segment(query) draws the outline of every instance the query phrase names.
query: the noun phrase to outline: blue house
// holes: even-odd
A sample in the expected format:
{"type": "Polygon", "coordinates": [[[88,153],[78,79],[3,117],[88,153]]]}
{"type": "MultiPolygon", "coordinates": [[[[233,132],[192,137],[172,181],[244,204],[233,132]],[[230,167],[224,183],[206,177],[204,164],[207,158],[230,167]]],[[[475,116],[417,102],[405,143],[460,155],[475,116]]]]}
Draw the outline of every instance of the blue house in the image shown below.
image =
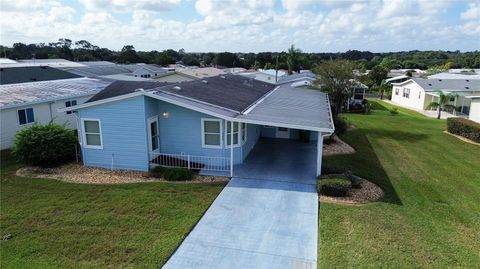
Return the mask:
{"type": "Polygon", "coordinates": [[[283,141],[301,140],[316,150],[316,160],[310,160],[316,165],[317,175],[320,173],[323,137],[332,133],[334,129],[327,95],[321,92],[285,84],[278,86],[235,75],[226,75],[172,84],[154,82],[116,81],[83,104],[62,109],[59,111],[73,111],[77,117],[79,137],[84,165],[98,167],[147,171],[153,166],[184,167],[196,170],[204,174],[228,174],[233,175],[235,166],[243,163],[258,143],[269,139],[281,148],[283,141]]]}

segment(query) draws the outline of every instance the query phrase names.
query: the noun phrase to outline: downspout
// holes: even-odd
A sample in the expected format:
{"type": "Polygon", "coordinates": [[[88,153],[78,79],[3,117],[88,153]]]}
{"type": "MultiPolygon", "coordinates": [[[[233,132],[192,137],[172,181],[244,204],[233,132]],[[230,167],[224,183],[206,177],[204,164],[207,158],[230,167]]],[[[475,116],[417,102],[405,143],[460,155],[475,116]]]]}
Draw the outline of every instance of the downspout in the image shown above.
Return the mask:
{"type": "Polygon", "coordinates": [[[233,155],[234,157],[233,150],[233,121],[230,121],[231,125],[230,132],[231,130],[230,141],[230,176],[233,177],[233,155]]]}
{"type": "Polygon", "coordinates": [[[82,163],[85,164],[83,159],[84,159],[85,156],[84,151],[83,143],[84,143],[83,139],[83,135],[81,126],[79,118],[76,111],[74,112],[72,111],[75,117],[76,124],[77,128],[78,139],[80,146],[82,157],[81,155],[82,163]]]}
{"type": "Polygon", "coordinates": [[[333,134],[334,133],[324,133],[318,132],[317,147],[317,176],[321,176],[322,159],[323,151],[323,144],[324,138],[333,134]]]}

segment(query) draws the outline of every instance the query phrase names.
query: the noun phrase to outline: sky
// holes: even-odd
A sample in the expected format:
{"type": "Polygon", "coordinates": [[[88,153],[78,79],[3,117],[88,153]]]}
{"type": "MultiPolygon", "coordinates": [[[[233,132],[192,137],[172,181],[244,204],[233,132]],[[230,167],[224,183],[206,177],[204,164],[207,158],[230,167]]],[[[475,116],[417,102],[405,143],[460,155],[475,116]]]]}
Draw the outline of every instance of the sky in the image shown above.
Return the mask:
{"type": "Polygon", "coordinates": [[[285,51],[292,44],[306,52],[340,52],[348,50],[366,50],[374,52],[383,52],[413,50],[452,50],[471,51],[480,49],[480,0],[242,0],[65,0],[0,0],[0,44],[10,46],[16,42],[30,43],[53,42],[61,38],[68,38],[74,41],[87,40],[98,46],[118,50],[125,45],[132,45],[138,50],[184,49],[188,52],[242,52],[285,51]]]}

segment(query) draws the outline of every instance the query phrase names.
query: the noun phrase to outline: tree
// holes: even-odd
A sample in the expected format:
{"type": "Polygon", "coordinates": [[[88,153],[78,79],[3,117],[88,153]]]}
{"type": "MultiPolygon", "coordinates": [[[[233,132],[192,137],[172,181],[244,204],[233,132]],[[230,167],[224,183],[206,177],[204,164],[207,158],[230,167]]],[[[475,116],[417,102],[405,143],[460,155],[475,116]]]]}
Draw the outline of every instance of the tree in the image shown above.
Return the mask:
{"type": "Polygon", "coordinates": [[[288,73],[291,74],[292,74],[293,71],[299,72],[299,66],[300,58],[302,53],[300,49],[297,48],[292,44],[290,48],[289,47],[287,57],[288,73]]]}
{"type": "Polygon", "coordinates": [[[142,62],[142,60],[137,53],[133,45],[125,45],[122,49],[120,53],[120,55],[118,61],[122,63],[137,63],[142,62]]]}
{"type": "Polygon", "coordinates": [[[450,93],[446,95],[443,91],[437,90],[438,96],[438,101],[436,102],[432,102],[427,105],[427,109],[436,108],[438,113],[437,115],[437,119],[440,119],[442,110],[451,109],[455,109],[455,106],[450,104],[450,100],[456,96],[456,95],[450,93]]]}
{"type": "Polygon", "coordinates": [[[354,72],[355,66],[352,62],[345,60],[329,60],[331,61],[324,62],[316,66],[313,71],[317,74],[319,78],[316,82],[321,85],[321,90],[328,93],[333,116],[335,119],[341,111],[342,107],[347,101],[348,97],[352,96],[354,89],[358,82],[354,72]]]}

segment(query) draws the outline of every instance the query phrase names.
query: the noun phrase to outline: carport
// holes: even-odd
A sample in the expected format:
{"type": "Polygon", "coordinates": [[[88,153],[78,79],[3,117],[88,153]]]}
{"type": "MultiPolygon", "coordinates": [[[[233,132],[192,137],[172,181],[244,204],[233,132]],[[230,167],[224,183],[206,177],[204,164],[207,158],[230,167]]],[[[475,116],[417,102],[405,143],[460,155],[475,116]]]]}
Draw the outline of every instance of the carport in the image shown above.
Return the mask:
{"type": "Polygon", "coordinates": [[[261,125],[265,128],[271,127],[275,135],[269,135],[269,139],[261,138],[242,164],[234,167],[233,175],[242,177],[257,178],[265,177],[283,180],[294,180],[300,176],[304,178],[313,178],[321,173],[323,141],[324,136],[333,134],[334,128],[328,96],[319,91],[302,88],[297,88],[290,85],[281,85],[259,100],[237,117],[240,122],[261,125]],[[303,142],[291,140],[291,132],[307,132],[310,137],[303,142]]]}

